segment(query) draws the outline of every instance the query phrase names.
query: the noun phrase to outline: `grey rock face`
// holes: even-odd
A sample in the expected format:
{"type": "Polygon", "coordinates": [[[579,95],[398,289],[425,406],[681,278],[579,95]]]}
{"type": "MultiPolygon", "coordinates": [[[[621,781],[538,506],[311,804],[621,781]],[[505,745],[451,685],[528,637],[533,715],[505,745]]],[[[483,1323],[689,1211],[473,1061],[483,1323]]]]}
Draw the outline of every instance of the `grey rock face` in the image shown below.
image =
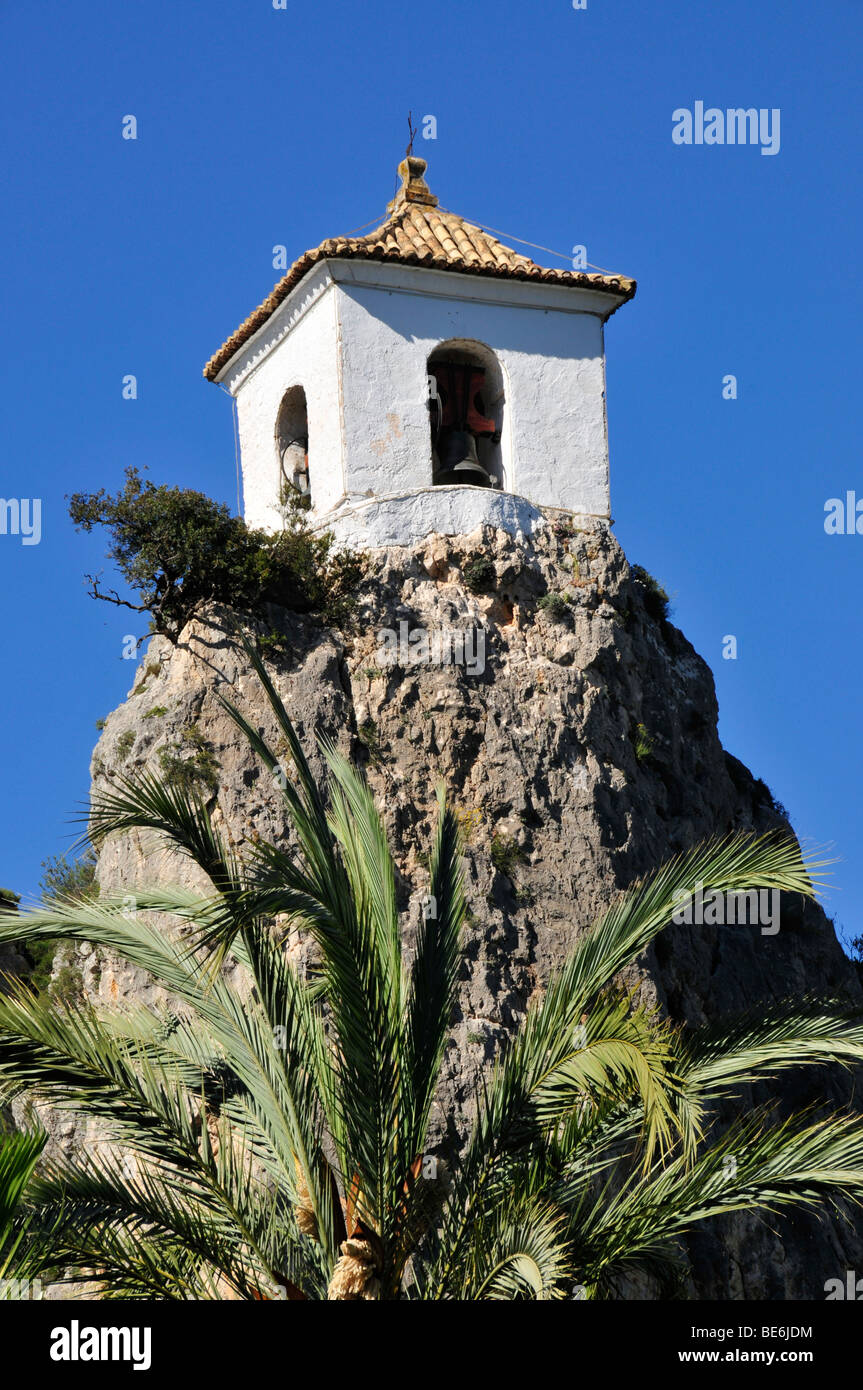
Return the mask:
{"type": "MultiPolygon", "coordinates": [[[[376,552],[351,636],[324,630],[307,618],[274,611],[269,625],[284,633],[284,649],[269,664],[316,774],[324,774],[315,739],[325,734],[366,767],[396,856],[406,925],[416,922],[428,884],[422,860],[430,844],[435,784],[443,778],[463,820],[470,911],[457,1009],[433,1120],[433,1143],[454,1144],[464,1135],[476,1076],[523,1016],[529,1000],[582,932],[633,879],[699,839],[740,828],[763,830],[784,822],[767,789],[720,746],[712,674],[678,629],[651,614],[651,603],[606,525],[597,521],[578,531],[552,525],[532,543],[487,530],[462,538],[432,536],[419,547],[376,552]],[[468,663],[414,664],[423,631],[434,645],[440,632],[468,632],[468,663]],[[564,602],[539,604],[546,593],[565,595],[564,602]],[[466,576],[485,591],[472,594],[466,576]]],[[[286,839],[277,789],[216,701],[219,691],[230,695],[274,744],[278,738],[273,719],[220,614],[189,624],[177,646],[153,639],[128,700],[109,717],[92,761],[96,790],[121,772],[194,757],[213,780],[216,818],[239,848],[257,836],[286,839]]],[[[789,904],[775,936],[753,927],[671,927],[633,973],[632,984],[678,1019],[699,1023],[790,994],[814,991],[860,999],[860,985],[820,907],[789,904]]],[[[738,1217],[713,1224],[689,1241],[690,1297],[823,1298],[824,1280],[863,1265],[863,1252],[853,1229],[830,1220],[738,1217]]],[[[155,879],[194,882],[189,866],[136,834],[105,846],[97,871],[102,890],[127,893],[155,879]]],[[[102,1001],[134,998],[159,1007],[159,993],[142,974],[100,953],[81,961],[86,991],[102,1001]]],[[[791,1079],[784,1092],[797,1106],[827,1095],[839,1104],[850,1093],[843,1077],[822,1072],[791,1079]]]]}

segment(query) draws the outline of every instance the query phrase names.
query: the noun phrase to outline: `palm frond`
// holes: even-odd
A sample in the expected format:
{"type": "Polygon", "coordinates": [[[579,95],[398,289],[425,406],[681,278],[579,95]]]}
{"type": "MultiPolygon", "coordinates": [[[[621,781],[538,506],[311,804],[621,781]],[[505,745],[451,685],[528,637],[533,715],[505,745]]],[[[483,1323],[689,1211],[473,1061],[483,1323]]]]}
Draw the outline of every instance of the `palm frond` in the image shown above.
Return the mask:
{"type": "Polygon", "coordinates": [[[189,857],[204,871],[220,892],[229,893],[238,887],[237,863],[215,828],[205,800],[196,784],[187,785],[167,777],[161,778],[149,771],[142,771],[134,778],[118,778],[116,791],[98,793],[92,800],[88,815],[88,840],[98,849],[110,835],[134,829],[148,829],[164,837],[176,849],[189,857]]]}
{"type": "Polygon", "coordinates": [[[769,1210],[820,1205],[826,1198],[842,1196],[859,1203],[863,1197],[863,1122],[859,1117],[837,1116],[807,1124],[798,1116],[779,1124],[769,1125],[769,1111],[760,1110],[736,1122],[691,1165],[680,1158],[648,1176],[636,1175],[615,1195],[604,1194],[591,1208],[580,1210],[576,1230],[576,1255],[586,1281],[599,1283],[626,1269],[635,1269],[700,1220],[741,1210],[769,1210]]]}
{"type": "Polygon", "coordinates": [[[525,1200],[511,1197],[497,1204],[492,1212],[478,1215],[473,1224],[457,1296],[462,1299],[479,1300],[535,1299],[541,1301],[560,1300],[570,1295],[575,1277],[568,1237],[566,1215],[540,1199],[532,1198],[525,1200]]]}
{"type": "Polygon", "coordinates": [[[546,1002],[547,1019],[553,1019],[559,1008],[575,1006],[585,1009],[621,970],[632,963],[662,930],[668,927],[684,901],[701,885],[704,895],[745,892],[753,886],[811,897],[817,892],[818,872],[828,861],[805,860],[795,839],[786,832],[771,832],[761,837],[740,832],[696,847],[671,860],[623,893],[596,925],[585,933],[550,987],[546,1002]]]}
{"type": "Polygon", "coordinates": [[[15,1262],[30,1227],[30,1216],[20,1219],[23,1199],[47,1140],[45,1133],[37,1131],[9,1134],[0,1138],[0,1282],[29,1276],[31,1263],[28,1257],[15,1262]]]}
{"type": "Polygon", "coordinates": [[[688,1029],[680,1041],[679,1070],[685,1088],[713,1101],[730,1093],[735,1088],[794,1067],[831,1063],[849,1066],[863,1062],[863,1008],[850,1008],[839,1001],[811,998],[772,1002],[768,1017],[761,1008],[703,1029],[688,1029]]]}

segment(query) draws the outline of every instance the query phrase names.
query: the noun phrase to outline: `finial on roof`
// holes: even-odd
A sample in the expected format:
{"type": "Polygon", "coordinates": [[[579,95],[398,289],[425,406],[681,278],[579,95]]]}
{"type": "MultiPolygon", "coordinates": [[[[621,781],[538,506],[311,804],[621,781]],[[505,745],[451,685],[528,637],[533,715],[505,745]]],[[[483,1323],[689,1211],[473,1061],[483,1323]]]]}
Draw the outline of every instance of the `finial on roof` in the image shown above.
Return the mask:
{"type": "Polygon", "coordinates": [[[398,167],[398,172],[402,180],[402,184],[395,197],[386,210],[391,214],[399,210],[407,203],[418,203],[430,206],[437,206],[438,200],[431,192],[424,178],[427,163],[424,159],[408,154],[398,167]]]}

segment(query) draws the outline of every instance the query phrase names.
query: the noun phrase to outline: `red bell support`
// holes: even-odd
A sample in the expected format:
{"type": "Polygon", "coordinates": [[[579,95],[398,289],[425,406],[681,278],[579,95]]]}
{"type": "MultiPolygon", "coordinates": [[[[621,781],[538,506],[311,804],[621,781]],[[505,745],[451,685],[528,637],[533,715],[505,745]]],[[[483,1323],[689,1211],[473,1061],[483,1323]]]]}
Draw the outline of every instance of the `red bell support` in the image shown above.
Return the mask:
{"type": "Polygon", "coordinates": [[[483,415],[485,407],[482,397],[485,370],[465,363],[440,362],[431,364],[429,369],[436,379],[442,404],[442,415],[439,426],[469,431],[476,435],[493,435],[496,431],[495,421],[483,415]]]}

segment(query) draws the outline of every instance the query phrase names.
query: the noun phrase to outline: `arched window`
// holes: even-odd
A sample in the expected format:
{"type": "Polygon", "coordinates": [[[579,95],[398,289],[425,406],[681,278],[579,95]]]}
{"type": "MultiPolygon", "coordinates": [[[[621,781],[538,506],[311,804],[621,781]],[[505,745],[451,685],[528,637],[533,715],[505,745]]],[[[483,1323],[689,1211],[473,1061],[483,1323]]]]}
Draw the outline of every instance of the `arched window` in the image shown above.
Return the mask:
{"type": "Polygon", "coordinates": [[[276,442],[281,467],[282,485],[294,490],[301,497],[307,499],[307,505],[311,505],[309,466],[309,447],[307,409],[305,392],[302,386],[294,385],[285,392],[279,409],[276,427],[276,442]]]}
{"type": "Polygon", "coordinates": [[[483,344],[466,340],[451,340],[436,347],[428,359],[432,444],[433,484],[438,485],[465,485],[505,487],[507,483],[501,448],[504,401],[504,382],[502,369],[496,355],[483,344]]]}

